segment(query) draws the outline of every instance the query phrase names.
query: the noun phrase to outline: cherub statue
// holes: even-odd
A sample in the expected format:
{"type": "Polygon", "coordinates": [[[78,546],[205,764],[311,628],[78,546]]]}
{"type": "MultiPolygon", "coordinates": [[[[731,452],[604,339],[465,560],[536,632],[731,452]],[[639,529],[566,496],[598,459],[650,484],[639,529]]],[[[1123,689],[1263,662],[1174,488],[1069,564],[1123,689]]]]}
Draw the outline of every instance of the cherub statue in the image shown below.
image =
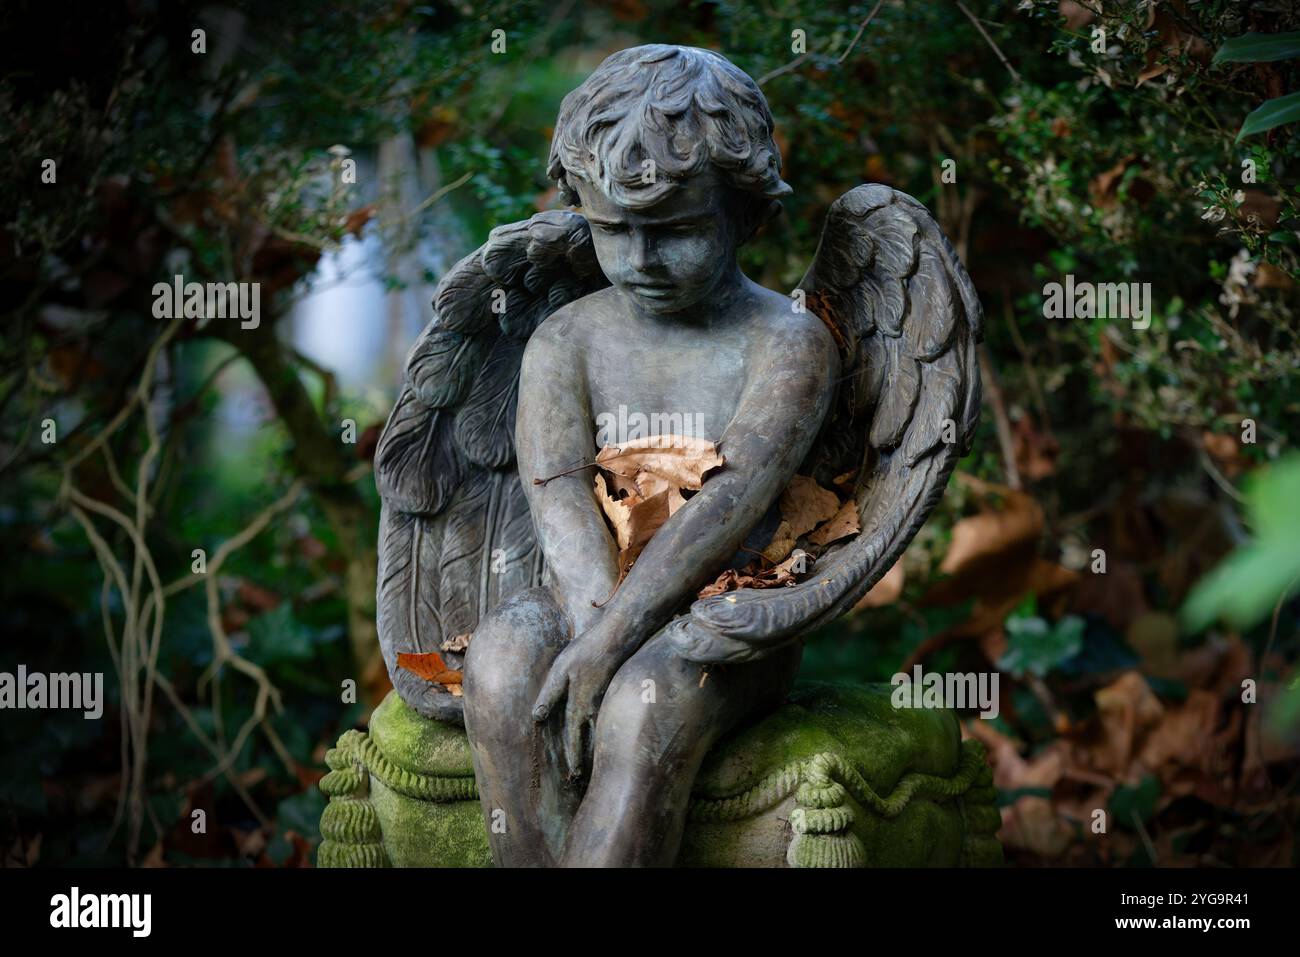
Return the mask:
{"type": "Polygon", "coordinates": [[[717,52],[651,44],[615,53],[562,102],[547,169],[571,211],[549,211],[493,231],[487,243],[455,266],[436,288],[435,317],[409,354],[406,381],[377,449],[376,474],[381,497],[379,633],[395,687],[409,705],[430,718],[464,722],[496,865],[667,865],[675,861],[695,772],[718,737],[780,704],[796,678],[803,634],[849,610],[896,560],[940,497],[957,459],[968,450],[979,411],[980,303],[961,263],[922,204],[884,185],[858,186],[832,204],[815,260],[792,297],[760,287],[740,272],[736,253],[788,196],[767,102],[755,82],[717,52]],[[621,582],[614,541],[583,465],[596,457],[596,417],[619,408],[693,415],[726,462],[655,534],[621,582]],[[853,472],[862,533],[821,552],[805,581],[693,600],[745,544],[797,472],[827,484],[853,472]],[[452,669],[463,667],[463,696],[395,665],[398,654],[440,651],[452,669]],[[470,634],[463,657],[449,638],[470,634]]]}

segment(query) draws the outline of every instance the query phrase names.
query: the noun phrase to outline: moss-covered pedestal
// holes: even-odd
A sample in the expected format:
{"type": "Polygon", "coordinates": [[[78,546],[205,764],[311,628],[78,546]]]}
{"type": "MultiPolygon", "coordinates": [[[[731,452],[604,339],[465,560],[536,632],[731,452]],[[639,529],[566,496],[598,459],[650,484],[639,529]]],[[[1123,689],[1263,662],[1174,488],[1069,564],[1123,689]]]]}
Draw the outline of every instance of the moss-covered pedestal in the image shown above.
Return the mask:
{"type": "MultiPolygon", "coordinates": [[[[895,710],[888,685],[810,685],[796,689],[782,708],[750,727],[725,739],[711,754],[698,776],[679,865],[715,867],[791,866],[800,867],[986,866],[1003,861],[996,835],[1000,823],[991,776],[978,741],[961,741],[955,716],[945,710],[895,710]]],[[[321,822],[320,866],[403,866],[474,867],[492,864],[464,729],[422,718],[392,692],[374,713],[369,732],[347,731],[325,758],[331,770],[320,783],[329,800],[321,822]]]]}

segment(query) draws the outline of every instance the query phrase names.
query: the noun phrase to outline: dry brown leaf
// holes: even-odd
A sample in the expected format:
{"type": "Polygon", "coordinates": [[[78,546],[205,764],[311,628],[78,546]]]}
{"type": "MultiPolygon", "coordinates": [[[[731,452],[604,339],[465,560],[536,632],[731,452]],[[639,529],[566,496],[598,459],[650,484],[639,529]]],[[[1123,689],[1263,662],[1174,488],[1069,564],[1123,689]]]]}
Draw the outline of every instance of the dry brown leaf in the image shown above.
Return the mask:
{"type": "Polygon", "coordinates": [[[1197,648],[1184,652],[1180,655],[1179,666],[1174,677],[1189,687],[1207,690],[1219,695],[1240,694],[1242,680],[1253,675],[1251,650],[1236,636],[1212,638],[1197,648]]]}
{"type": "Polygon", "coordinates": [[[1242,446],[1234,435],[1214,432],[1204,430],[1201,435],[1202,446],[1228,478],[1235,478],[1247,469],[1249,462],[1242,454],[1242,446]]]}
{"type": "Polygon", "coordinates": [[[446,652],[462,652],[466,650],[470,641],[471,633],[462,633],[445,640],[440,644],[440,650],[446,652]]]}
{"type": "Polygon", "coordinates": [[[761,589],[786,586],[795,582],[795,577],[789,568],[780,566],[760,572],[751,564],[738,572],[733,569],[724,570],[714,582],[704,587],[697,593],[697,597],[702,599],[745,588],[761,589]]]}
{"type": "Polygon", "coordinates": [[[779,572],[787,572],[793,575],[804,574],[812,564],[812,558],[803,549],[794,549],[787,558],[775,567],[772,571],[779,572]]]}
{"type": "MultiPolygon", "coordinates": [[[[1080,575],[1055,563],[1033,556],[1023,561],[1013,554],[999,567],[992,562],[981,568],[979,575],[965,575],[939,581],[927,590],[920,603],[925,606],[950,606],[974,598],[970,619],[941,633],[954,637],[973,637],[982,635],[992,629],[1000,629],[1007,616],[1022,602],[1026,594],[1033,592],[1038,598],[1038,607],[1050,617],[1056,617],[1065,612],[1065,604],[1070,595],[1069,589],[1080,579],[1080,575]]],[[[1001,641],[1003,636],[999,635],[992,640],[1001,641]]]]}
{"type": "MultiPolygon", "coordinates": [[[[667,516],[674,514],[686,501],[680,488],[667,479],[654,473],[642,471],[638,473],[634,484],[639,490],[641,498],[648,500],[662,493],[667,493],[667,516]]],[[[618,479],[625,481],[622,476],[611,473],[618,479]]]]}
{"type": "Polygon", "coordinates": [[[1037,429],[1029,415],[1024,415],[1012,423],[1013,453],[1019,473],[1027,481],[1032,483],[1056,474],[1056,462],[1060,451],[1059,443],[1049,431],[1037,429]]]}
{"type": "Polygon", "coordinates": [[[595,461],[606,470],[634,480],[641,489],[643,498],[650,498],[641,484],[641,473],[660,477],[678,489],[701,489],[705,473],[723,465],[725,460],[717,451],[715,444],[707,440],[691,437],[672,435],[658,435],[639,438],[615,447],[602,447],[595,461]]]}
{"type": "Polygon", "coordinates": [[[614,533],[619,551],[617,559],[619,575],[615,587],[622,583],[644,547],[669,517],[686,503],[683,490],[700,490],[706,473],[725,464],[714,443],[706,440],[672,435],[661,435],[637,439],[619,446],[602,448],[595,459],[599,467],[593,481],[598,502],[614,533]]]}
{"type": "Polygon", "coordinates": [[[796,542],[796,538],[788,521],[782,520],[769,544],[762,552],[763,557],[775,564],[783,562],[791,553],[796,542]]]}
{"type": "Polygon", "coordinates": [[[814,545],[823,546],[858,533],[861,529],[857,502],[851,499],[841,505],[831,519],[811,533],[807,540],[814,545]]]}
{"type": "Polygon", "coordinates": [[[1050,800],[1037,796],[1029,795],[1018,798],[1010,807],[1003,808],[1003,824],[997,835],[1004,846],[1030,851],[1048,860],[1056,859],[1068,848],[1073,839],[1074,829],[1058,815],[1050,800]]]}
{"type": "Polygon", "coordinates": [[[397,662],[399,667],[415,674],[431,682],[447,686],[460,684],[462,680],[461,672],[449,669],[439,653],[430,651],[429,653],[399,653],[397,662]]]}
{"type": "MultiPolygon", "coordinates": [[[[962,723],[964,731],[985,745],[992,765],[994,785],[1005,792],[1026,789],[1054,788],[1061,779],[1065,768],[1063,741],[1052,742],[1030,760],[1022,757],[1016,741],[998,731],[986,721],[975,720],[962,723]]],[[[1069,844],[1075,830],[1060,816],[1051,799],[1027,794],[1002,810],[1003,824],[998,835],[1004,846],[1029,850],[1050,860],[1059,856],[1069,844]]]]}
{"type": "Polygon", "coordinates": [[[1094,177],[1090,182],[1088,188],[1094,206],[1105,209],[1115,206],[1118,201],[1118,188],[1123,176],[1132,165],[1140,164],[1139,157],[1134,153],[1122,158],[1113,166],[1094,177]]]}
{"type": "Polygon", "coordinates": [[[621,552],[639,552],[668,518],[668,490],[664,490],[646,499],[630,496],[621,500],[610,495],[604,474],[598,471],[594,482],[598,500],[615,533],[617,545],[621,552]]]}
{"type": "Polygon", "coordinates": [[[1091,748],[1092,766],[1120,780],[1125,780],[1141,736],[1161,719],[1165,710],[1140,673],[1129,670],[1110,685],[1097,691],[1094,696],[1103,738],[1091,748]]]}
{"type": "Polygon", "coordinates": [[[810,476],[795,475],[780,497],[779,504],[782,517],[789,525],[791,533],[796,540],[811,531],[819,524],[835,516],[840,507],[839,497],[833,492],[822,487],[810,476]]]}
{"type": "Polygon", "coordinates": [[[697,598],[707,598],[744,588],[764,589],[796,584],[796,575],[805,570],[810,562],[807,553],[797,548],[780,564],[765,570],[759,570],[754,562],[739,571],[732,569],[726,569],[711,583],[700,590],[697,594],[697,598]],[[806,563],[796,570],[801,560],[806,563]]]}
{"type": "Polygon", "coordinates": [[[881,579],[855,604],[854,609],[882,607],[896,602],[901,596],[906,578],[902,560],[901,558],[895,562],[881,579]]]}
{"type": "Polygon", "coordinates": [[[1035,542],[1043,526],[1044,519],[1041,506],[1025,493],[983,482],[971,476],[962,475],[959,480],[981,496],[1000,495],[1003,500],[1001,510],[988,510],[960,520],[953,525],[951,544],[940,566],[940,572],[957,576],[971,567],[1013,548],[1035,542]]]}
{"type": "Polygon", "coordinates": [[[1061,0],[1058,4],[1058,11],[1065,20],[1064,26],[1068,30],[1077,30],[1092,21],[1096,15],[1093,9],[1075,0],[1061,0]]]}
{"type": "Polygon", "coordinates": [[[842,493],[847,495],[853,492],[858,474],[858,470],[853,470],[833,477],[832,484],[837,489],[841,490],[842,493]]]}
{"type": "Polygon", "coordinates": [[[703,599],[716,596],[739,588],[740,573],[733,569],[726,569],[711,583],[698,590],[697,597],[703,599]]]}
{"type": "Polygon", "coordinates": [[[605,472],[613,497],[622,499],[631,496],[642,498],[647,497],[632,478],[626,477],[613,472],[605,472]]]}
{"type": "MultiPolygon", "coordinates": [[[[1173,678],[1179,670],[1178,649],[1178,620],[1168,613],[1156,611],[1145,613],[1134,618],[1125,632],[1126,642],[1138,653],[1142,661],[1142,669],[1146,674],[1159,678],[1173,678]]],[[[1098,578],[1109,576],[1092,576],[1098,578]]]]}
{"type": "Polygon", "coordinates": [[[1252,275],[1252,284],[1257,288],[1266,288],[1289,289],[1296,284],[1289,274],[1282,269],[1271,264],[1261,262],[1257,266],[1255,271],[1252,275]]]}
{"type": "Polygon", "coordinates": [[[1169,706],[1158,723],[1146,738],[1141,749],[1140,760],[1145,767],[1156,772],[1162,780],[1171,780],[1180,767],[1188,767],[1206,772],[1212,772],[1216,749],[1212,747],[1219,718],[1219,703],[1216,695],[1194,688],[1183,703],[1169,706]]]}
{"type": "Polygon", "coordinates": [[[1159,54],[1153,49],[1147,56],[1147,61],[1148,65],[1138,74],[1135,86],[1140,87],[1144,82],[1162,75],[1168,71],[1170,65],[1166,62],[1155,62],[1159,54]]]}

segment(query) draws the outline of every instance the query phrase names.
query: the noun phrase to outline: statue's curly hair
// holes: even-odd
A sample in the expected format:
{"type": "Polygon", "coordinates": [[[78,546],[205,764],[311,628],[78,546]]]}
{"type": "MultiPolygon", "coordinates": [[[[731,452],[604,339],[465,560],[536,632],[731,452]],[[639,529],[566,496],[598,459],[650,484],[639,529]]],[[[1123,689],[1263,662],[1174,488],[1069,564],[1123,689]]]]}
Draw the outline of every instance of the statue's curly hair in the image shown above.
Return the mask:
{"type": "Polygon", "coordinates": [[[643,209],[660,201],[680,182],[712,165],[725,183],[754,198],[741,211],[744,238],[780,211],[780,198],[793,192],[781,177],[781,157],[772,136],[773,120],[763,93],[749,76],[713,50],[653,43],[624,50],[607,57],[585,82],[564,98],[554,132],[547,170],[565,204],[579,204],[571,179],[592,184],[620,206],[643,209]],[[642,182],[644,160],[653,160],[655,172],[652,183],[642,182]]]}

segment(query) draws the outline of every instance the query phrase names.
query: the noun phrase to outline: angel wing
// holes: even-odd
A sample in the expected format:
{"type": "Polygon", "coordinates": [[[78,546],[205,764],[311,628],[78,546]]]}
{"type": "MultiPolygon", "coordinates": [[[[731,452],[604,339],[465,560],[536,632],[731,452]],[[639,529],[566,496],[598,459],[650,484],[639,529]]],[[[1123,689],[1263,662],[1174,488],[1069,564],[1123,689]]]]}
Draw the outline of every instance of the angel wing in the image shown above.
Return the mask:
{"type": "Polygon", "coordinates": [[[771,590],[746,589],[693,603],[689,613],[669,625],[672,642],[683,657],[700,663],[754,660],[851,608],[891,568],[939,500],[957,460],[969,451],[981,408],[977,345],[982,337],[982,308],[963,266],[925,207],[909,196],[879,184],[856,187],[832,204],[816,256],[801,284],[809,308],[830,325],[844,356],[844,374],[835,403],[801,471],[829,487],[831,477],[858,470],[855,496],[863,531],[854,539],[832,546],[816,560],[811,577],[795,586],[771,590]]]}
{"type": "Polygon", "coordinates": [[[574,212],[550,211],[492,230],[487,243],[455,265],[439,283],[433,301],[435,317],[416,342],[407,359],[404,385],[380,438],[375,457],[376,484],[381,498],[377,608],[378,637],[390,678],[404,701],[426,716],[441,720],[461,721],[461,702],[444,688],[398,666],[398,654],[439,652],[454,670],[462,665],[462,653],[440,650],[444,641],[473,631],[483,614],[518,590],[541,583],[543,566],[526,500],[515,469],[514,431],[521,359],[528,338],[544,318],[563,305],[609,284],[597,264],[586,219],[574,212]]]}

